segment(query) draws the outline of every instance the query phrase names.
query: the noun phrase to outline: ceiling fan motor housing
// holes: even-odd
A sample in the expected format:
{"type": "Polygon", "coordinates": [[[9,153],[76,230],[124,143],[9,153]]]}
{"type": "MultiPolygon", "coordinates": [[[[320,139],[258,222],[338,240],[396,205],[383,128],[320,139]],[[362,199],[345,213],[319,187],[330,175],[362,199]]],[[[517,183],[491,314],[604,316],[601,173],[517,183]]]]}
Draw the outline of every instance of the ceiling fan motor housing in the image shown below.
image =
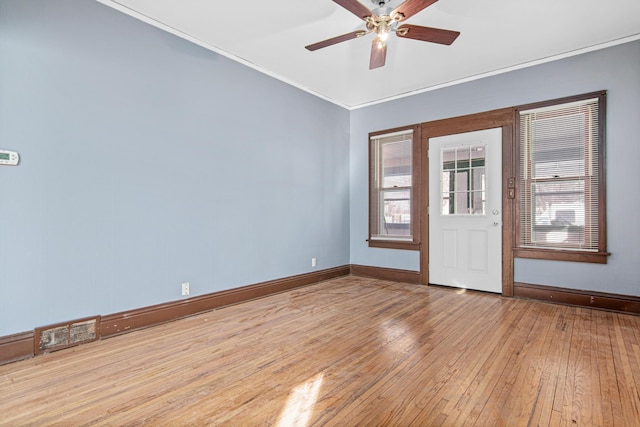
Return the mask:
{"type": "Polygon", "coordinates": [[[392,11],[391,7],[385,5],[390,2],[388,1],[390,0],[371,0],[372,3],[376,6],[377,6],[372,12],[379,17],[385,16],[389,16],[390,15],[392,11]]]}

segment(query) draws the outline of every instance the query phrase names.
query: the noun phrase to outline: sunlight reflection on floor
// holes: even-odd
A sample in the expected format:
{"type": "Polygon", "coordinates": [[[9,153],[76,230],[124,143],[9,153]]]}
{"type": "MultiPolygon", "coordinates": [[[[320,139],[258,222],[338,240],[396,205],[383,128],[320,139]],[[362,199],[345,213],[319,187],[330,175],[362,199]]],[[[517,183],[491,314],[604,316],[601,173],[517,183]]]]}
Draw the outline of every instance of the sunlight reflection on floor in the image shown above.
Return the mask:
{"type": "Polygon", "coordinates": [[[313,408],[316,402],[323,380],[324,374],[320,373],[303,383],[297,386],[291,393],[277,423],[277,427],[306,427],[313,412],[313,408]]]}
{"type": "Polygon", "coordinates": [[[417,344],[417,340],[409,325],[402,321],[392,320],[382,323],[381,329],[385,342],[384,350],[389,352],[402,354],[406,353],[409,349],[414,348],[417,344]]]}

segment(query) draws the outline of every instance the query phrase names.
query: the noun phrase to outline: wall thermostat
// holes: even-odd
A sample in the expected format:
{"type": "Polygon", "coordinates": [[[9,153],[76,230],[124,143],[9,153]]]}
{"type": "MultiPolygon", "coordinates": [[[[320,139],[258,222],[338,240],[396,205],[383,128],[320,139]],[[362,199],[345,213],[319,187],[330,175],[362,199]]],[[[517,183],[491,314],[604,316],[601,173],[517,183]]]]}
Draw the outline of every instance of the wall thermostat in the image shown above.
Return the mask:
{"type": "Polygon", "coordinates": [[[17,152],[10,151],[4,150],[0,150],[0,165],[12,165],[14,166],[18,164],[19,160],[19,156],[17,152]]]}

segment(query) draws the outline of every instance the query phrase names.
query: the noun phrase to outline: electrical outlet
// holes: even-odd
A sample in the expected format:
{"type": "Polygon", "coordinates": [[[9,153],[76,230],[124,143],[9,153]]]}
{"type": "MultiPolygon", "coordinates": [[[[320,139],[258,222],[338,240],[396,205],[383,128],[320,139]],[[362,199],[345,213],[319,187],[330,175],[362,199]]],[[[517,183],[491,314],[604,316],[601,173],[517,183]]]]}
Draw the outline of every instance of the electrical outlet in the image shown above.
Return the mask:
{"type": "Polygon", "coordinates": [[[182,296],[186,296],[189,295],[190,291],[190,285],[187,281],[186,283],[182,283],[181,288],[182,292],[182,296]]]}
{"type": "Polygon", "coordinates": [[[317,263],[317,260],[314,256],[311,260],[311,265],[312,267],[316,267],[317,263]]]}

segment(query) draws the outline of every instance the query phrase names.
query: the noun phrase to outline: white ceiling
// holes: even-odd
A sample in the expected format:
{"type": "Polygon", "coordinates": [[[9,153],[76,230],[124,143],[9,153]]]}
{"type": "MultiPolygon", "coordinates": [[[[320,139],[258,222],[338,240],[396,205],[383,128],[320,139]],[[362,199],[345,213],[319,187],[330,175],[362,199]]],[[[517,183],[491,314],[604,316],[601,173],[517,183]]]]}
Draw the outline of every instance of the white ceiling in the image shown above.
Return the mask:
{"type": "MultiPolygon", "coordinates": [[[[386,66],[369,71],[370,48],[374,35],[348,41],[313,52],[303,49],[306,45],[364,28],[364,22],[331,0],[274,0],[261,2],[253,0],[238,1],[204,0],[96,0],[102,3],[226,56],[346,108],[355,108],[576,54],[634,40],[640,39],[640,0],[440,0],[407,20],[406,23],[460,31],[461,35],[451,46],[447,46],[391,36],[389,40],[386,66]]],[[[390,6],[395,9],[403,0],[392,0],[390,6]]],[[[369,8],[375,8],[369,0],[359,0],[369,8]]]]}

